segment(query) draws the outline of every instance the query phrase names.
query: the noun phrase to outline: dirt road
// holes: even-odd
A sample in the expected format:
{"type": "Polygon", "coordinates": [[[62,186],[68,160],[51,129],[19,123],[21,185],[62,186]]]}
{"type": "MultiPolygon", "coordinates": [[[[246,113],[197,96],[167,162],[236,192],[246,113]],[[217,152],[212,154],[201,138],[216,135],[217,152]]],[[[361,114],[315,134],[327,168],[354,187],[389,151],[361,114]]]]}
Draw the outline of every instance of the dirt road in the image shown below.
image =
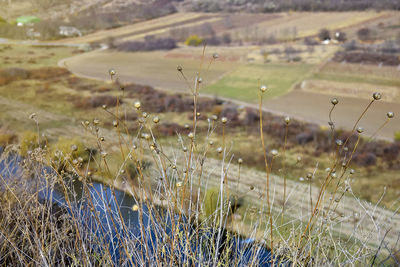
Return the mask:
{"type": "MultiPolygon", "coordinates": [[[[110,67],[116,68],[122,81],[150,85],[156,88],[164,90],[183,92],[187,92],[187,85],[176,72],[176,62],[172,60],[170,66],[165,66],[165,73],[153,73],[154,63],[150,62],[145,62],[145,57],[142,62],[131,62],[122,58],[115,52],[115,60],[113,61],[110,53],[104,53],[92,52],[66,59],[60,62],[59,65],[66,67],[73,73],[79,76],[96,79],[105,80],[109,80],[108,71],[110,67]],[[136,68],[134,73],[138,73],[137,68],[142,68],[138,76],[132,76],[132,68],[136,68]]],[[[330,100],[333,96],[322,94],[294,90],[289,93],[281,97],[269,100],[264,103],[264,110],[277,114],[290,116],[297,119],[322,125],[328,127],[328,114],[331,107],[330,100]]],[[[388,140],[393,140],[395,131],[400,131],[400,105],[395,103],[385,102],[381,100],[375,103],[359,123],[365,130],[364,135],[368,137],[375,133],[378,128],[386,121],[386,112],[391,111],[395,113],[395,117],[382,129],[377,133],[377,138],[388,140]]],[[[341,128],[351,130],[355,122],[364,109],[368,104],[370,100],[339,96],[338,95],[339,103],[333,114],[332,118],[335,123],[337,128],[341,128]]],[[[229,66],[221,66],[221,69],[214,69],[204,80],[212,81],[216,80],[229,70],[229,66]]],[[[239,104],[259,108],[253,103],[246,103],[236,99],[226,99],[239,104]]],[[[186,73],[195,72],[194,64],[191,68],[187,69],[186,73]]],[[[188,79],[193,78],[188,74],[188,79]]]]}

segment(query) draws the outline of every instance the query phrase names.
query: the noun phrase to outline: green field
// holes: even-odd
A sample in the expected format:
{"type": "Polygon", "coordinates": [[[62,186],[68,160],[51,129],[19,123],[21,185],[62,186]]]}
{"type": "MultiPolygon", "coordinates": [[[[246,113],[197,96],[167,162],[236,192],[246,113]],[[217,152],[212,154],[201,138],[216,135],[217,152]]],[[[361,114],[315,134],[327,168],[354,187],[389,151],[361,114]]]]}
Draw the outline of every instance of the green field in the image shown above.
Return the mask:
{"type": "Polygon", "coordinates": [[[270,63],[268,64],[251,64],[241,67],[225,76],[214,84],[204,89],[204,92],[209,94],[243,100],[249,102],[256,102],[258,98],[258,89],[261,83],[268,86],[269,90],[267,94],[264,95],[265,99],[270,99],[287,93],[292,87],[295,84],[302,81],[303,77],[312,69],[313,65],[297,63],[270,63]]]}

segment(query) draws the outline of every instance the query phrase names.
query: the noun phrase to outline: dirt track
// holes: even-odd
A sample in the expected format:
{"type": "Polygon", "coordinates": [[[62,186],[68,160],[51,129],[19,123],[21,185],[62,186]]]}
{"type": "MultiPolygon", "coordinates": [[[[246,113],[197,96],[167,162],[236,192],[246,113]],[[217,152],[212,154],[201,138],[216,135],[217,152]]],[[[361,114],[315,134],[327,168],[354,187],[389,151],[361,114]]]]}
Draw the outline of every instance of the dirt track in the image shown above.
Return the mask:
{"type": "MultiPolygon", "coordinates": [[[[139,62],[124,62],[123,58],[110,63],[110,58],[107,53],[103,54],[95,52],[76,56],[62,61],[61,60],[60,65],[65,66],[72,72],[77,75],[102,80],[109,80],[108,70],[111,66],[116,68],[119,72],[122,81],[133,82],[141,84],[147,84],[164,90],[177,91],[187,91],[187,85],[176,73],[175,67],[166,68],[166,73],[154,73],[150,70],[152,66],[145,62],[141,62],[139,67],[142,68],[144,73],[148,70],[146,75],[141,75],[137,77],[132,76],[130,69],[126,67],[126,63],[129,65],[135,65],[139,62]],[[175,76],[177,79],[170,79],[175,76]]],[[[283,115],[288,115],[294,118],[319,124],[324,126],[328,126],[328,114],[331,107],[330,100],[333,96],[322,94],[293,90],[293,91],[281,97],[267,101],[264,105],[264,110],[283,115]]],[[[386,121],[386,113],[389,111],[395,112],[395,116],[384,128],[379,131],[377,137],[383,139],[392,140],[396,131],[400,131],[400,105],[395,103],[380,101],[373,104],[371,108],[358,125],[363,127],[365,136],[370,136],[386,121]]],[[[354,123],[370,101],[365,99],[337,96],[340,102],[334,111],[332,118],[335,123],[337,128],[343,128],[349,130],[353,128],[354,123]]],[[[212,75],[204,80],[214,81],[230,68],[225,67],[218,71],[214,70],[212,75]]],[[[242,105],[257,107],[257,105],[242,102],[239,100],[230,100],[242,105]]],[[[118,58],[117,53],[114,58],[118,58]]],[[[190,73],[190,68],[187,73],[190,73]]]]}

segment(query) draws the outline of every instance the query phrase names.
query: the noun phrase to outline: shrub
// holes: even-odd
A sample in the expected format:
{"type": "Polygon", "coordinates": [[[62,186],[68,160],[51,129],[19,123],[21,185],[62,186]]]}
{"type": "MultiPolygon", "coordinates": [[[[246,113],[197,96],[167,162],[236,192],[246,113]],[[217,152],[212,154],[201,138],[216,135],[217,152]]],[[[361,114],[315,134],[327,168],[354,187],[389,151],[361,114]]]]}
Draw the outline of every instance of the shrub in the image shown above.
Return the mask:
{"type": "Polygon", "coordinates": [[[318,38],[322,41],[326,40],[330,40],[331,38],[330,31],[327,29],[321,29],[318,34],[318,38]]]}
{"type": "Polygon", "coordinates": [[[85,147],[82,142],[77,139],[70,139],[62,137],[58,139],[56,144],[52,147],[51,152],[51,160],[53,167],[59,171],[67,169],[69,165],[73,165],[78,168],[80,165],[88,160],[89,156],[88,152],[85,149],[85,147]]]}
{"type": "Polygon", "coordinates": [[[15,143],[15,142],[17,139],[17,135],[9,130],[7,129],[1,128],[0,131],[0,147],[4,147],[10,144],[15,143]]]}
{"type": "MultiPolygon", "coordinates": [[[[102,96],[97,96],[82,98],[84,99],[78,98],[74,103],[74,105],[79,108],[95,108],[100,107],[103,105],[105,105],[109,107],[115,107],[117,104],[117,97],[112,96],[108,95],[100,95],[102,96]]],[[[122,100],[119,100],[119,103],[122,104],[122,100]]]]}
{"type": "Polygon", "coordinates": [[[185,45],[192,46],[198,46],[202,44],[203,43],[203,39],[196,35],[192,35],[188,37],[185,42],[185,45]]]}
{"type": "Polygon", "coordinates": [[[165,50],[169,50],[173,49],[177,47],[175,40],[172,38],[146,38],[148,39],[142,42],[140,41],[130,41],[115,45],[116,49],[122,51],[132,52],[139,51],[146,51],[165,50]]]}
{"type": "Polygon", "coordinates": [[[394,135],[394,140],[398,142],[400,142],[400,131],[396,131],[394,135]]]}
{"type": "Polygon", "coordinates": [[[25,156],[30,151],[32,151],[40,146],[38,134],[37,132],[29,131],[25,131],[22,135],[20,143],[20,150],[22,155],[25,156]]]}

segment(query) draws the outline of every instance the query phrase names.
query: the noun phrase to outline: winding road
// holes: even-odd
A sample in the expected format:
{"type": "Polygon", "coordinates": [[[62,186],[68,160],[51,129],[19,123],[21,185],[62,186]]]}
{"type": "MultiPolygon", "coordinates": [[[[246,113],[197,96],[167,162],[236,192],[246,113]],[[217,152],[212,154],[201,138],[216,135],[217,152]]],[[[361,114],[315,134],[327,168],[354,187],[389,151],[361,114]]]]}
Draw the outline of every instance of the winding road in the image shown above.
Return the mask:
{"type": "MultiPolygon", "coordinates": [[[[169,77],[168,83],[159,83],[165,78],[164,74],[155,73],[151,75],[164,75],[161,79],[152,79],[151,76],[145,78],[141,77],[136,77],[126,67],[127,62],[121,62],[120,60],[113,62],[102,61],[102,56],[108,52],[94,51],[92,52],[74,56],[63,60],[59,62],[60,66],[66,67],[73,73],[78,76],[101,80],[109,80],[108,69],[112,66],[117,69],[120,79],[125,82],[132,82],[150,85],[158,89],[177,92],[183,92],[187,91],[185,82],[176,75],[176,80],[175,82],[169,77]]],[[[280,115],[287,115],[299,120],[316,123],[322,126],[328,126],[328,114],[331,107],[330,100],[333,96],[331,95],[306,92],[299,89],[294,89],[286,95],[273,99],[264,102],[263,108],[265,111],[280,115]]],[[[375,133],[386,121],[386,114],[389,110],[395,113],[395,117],[380,130],[376,136],[376,138],[387,140],[393,140],[395,132],[400,131],[400,103],[386,102],[382,101],[376,101],[361,120],[358,125],[364,128],[364,136],[369,137],[375,133]]],[[[351,130],[358,117],[369,103],[370,100],[357,98],[336,96],[340,100],[333,113],[332,118],[337,128],[341,128],[351,130]]],[[[243,102],[236,99],[221,98],[241,105],[258,108],[257,104],[243,102]]],[[[211,96],[205,94],[202,96],[211,96]]]]}

